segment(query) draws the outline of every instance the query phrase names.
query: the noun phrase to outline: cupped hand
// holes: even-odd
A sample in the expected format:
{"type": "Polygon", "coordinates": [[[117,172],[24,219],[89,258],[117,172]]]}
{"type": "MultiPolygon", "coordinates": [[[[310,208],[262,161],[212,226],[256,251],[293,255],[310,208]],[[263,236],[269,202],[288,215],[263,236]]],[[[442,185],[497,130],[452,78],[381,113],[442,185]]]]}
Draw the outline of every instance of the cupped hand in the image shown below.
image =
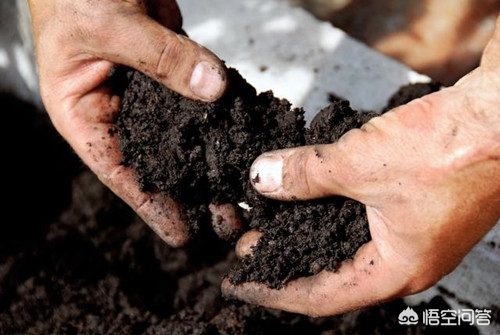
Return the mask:
{"type": "Polygon", "coordinates": [[[187,229],[181,217],[179,205],[171,199],[160,194],[146,194],[141,192],[131,169],[120,164],[121,158],[113,122],[120,108],[120,97],[116,95],[108,81],[110,72],[117,63],[134,68],[148,75],[168,87],[187,97],[207,101],[217,100],[223,93],[226,85],[224,64],[211,52],[181,34],[182,18],[176,2],[168,0],[129,1],[115,0],[89,1],[57,0],[29,0],[33,26],[42,100],[54,126],[67,141],[82,160],[106,185],[134,209],[165,241],[174,246],[183,245],[188,239],[187,229]]]}
{"type": "MultiPolygon", "coordinates": [[[[234,285],[226,278],[222,285],[223,294],[228,298],[237,299],[267,307],[314,316],[334,315],[419,292],[431,286],[455,268],[466,254],[498,220],[500,213],[500,106],[500,33],[497,28],[496,34],[486,50],[479,68],[462,79],[454,86],[416,100],[371,120],[360,129],[351,130],[336,143],[283,150],[264,154],[253,163],[250,178],[259,192],[268,197],[284,200],[309,199],[339,195],[357,200],[366,206],[372,240],[359,249],[353,260],[343,262],[335,272],[324,271],[314,276],[292,280],[279,290],[271,289],[262,284],[250,282],[234,285]]],[[[237,246],[237,255],[248,254],[260,235],[252,232],[250,236],[243,236],[237,246]]]]}

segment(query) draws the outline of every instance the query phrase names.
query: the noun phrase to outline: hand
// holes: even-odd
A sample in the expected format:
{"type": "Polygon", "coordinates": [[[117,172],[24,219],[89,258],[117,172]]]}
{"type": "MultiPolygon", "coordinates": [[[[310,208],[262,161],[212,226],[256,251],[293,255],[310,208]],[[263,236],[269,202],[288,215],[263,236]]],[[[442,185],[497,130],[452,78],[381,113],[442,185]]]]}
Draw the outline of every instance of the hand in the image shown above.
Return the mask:
{"type": "Polygon", "coordinates": [[[107,81],[111,69],[117,64],[125,65],[141,71],[181,94],[190,98],[211,101],[220,97],[225,89],[225,68],[222,62],[211,52],[179,33],[182,21],[179,9],[175,1],[164,0],[134,1],[104,0],[98,1],[50,0],[29,0],[35,40],[42,99],[55,128],[65,138],[85,164],[112,190],[134,209],[165,241],[174,246],[180,246],[188,240],[187,231],[179,213],[179,205],[171,199],[158,194],[146,194],[140,191],[132,170],[120,165],[121,158],[117,137],[112,130],[114,126],[113,121],[120,108],[120,97],[115,94],[107,81]]]}
{"type": "MultiPolygon", "coordinates": [[[[485,51],[480,67],[462,79],[454,86],[424,97],[373,119],[361,128],[350,131],[334,144],[297,148],[265,153],[254,162],[250,177],[258,175],[256,189],[265,196],[283,200],[316,198],[337,195],[349,197],[365,204],[372,240],[360,248],[352,261],[346,261],[334,272],[324,271],[314,276],[292,280],[279,290],[270,289],[265,284],[253,283],[231,285],[228,278],[223,281],[222,288],[224,296],[272,308],[314,316],[324,316],[342,313],[395,298],[419,292],[431,286],[456,267],[466,254],[498,220],[500,212],[500,114],[500,33],[499,29],[485,51]]],[[[253,233],[241,238],[237,246],[237,255],[248,254],[260,235],[253,233]]]]}

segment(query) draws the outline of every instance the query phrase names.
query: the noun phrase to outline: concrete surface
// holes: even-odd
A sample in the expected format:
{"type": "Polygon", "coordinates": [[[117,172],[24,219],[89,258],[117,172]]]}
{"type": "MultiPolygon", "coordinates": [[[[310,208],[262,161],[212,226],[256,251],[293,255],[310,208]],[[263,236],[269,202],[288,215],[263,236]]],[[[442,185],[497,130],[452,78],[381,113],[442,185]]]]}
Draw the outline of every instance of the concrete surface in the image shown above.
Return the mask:
{"type": "Polygon", "coordinates": [[[302,9],[289,6],[286,1],[273,1],[252,0],[235,2],[220,0],[202,2],[190,0],[178,1],[184,14],[185,29],[191,38],[215,52],[231,66],[237,68],[249,82],[262,91],[272,89],[276,96],[288,99],[295,105],[304,107],[309,118],[328,104],[329,93],[348,99],[354,109],[365,110],[372,109],[377,111],[384,107],[388,99],[401,85],[412,82],[429,80],[419,74],[348,37],[341,31],[332,27],[329,23],[321,22],[302,9]]]}
{"type": "Polygon", "coordinates": [[[40,107],[42,106],[41,100],[38,93],[38,78],[36,74],[36,69],[31,30],[27,1],[23,0],[5,0],[0,2],[0,90],[11,92],[24,99],[31,102],[40,107]]]}

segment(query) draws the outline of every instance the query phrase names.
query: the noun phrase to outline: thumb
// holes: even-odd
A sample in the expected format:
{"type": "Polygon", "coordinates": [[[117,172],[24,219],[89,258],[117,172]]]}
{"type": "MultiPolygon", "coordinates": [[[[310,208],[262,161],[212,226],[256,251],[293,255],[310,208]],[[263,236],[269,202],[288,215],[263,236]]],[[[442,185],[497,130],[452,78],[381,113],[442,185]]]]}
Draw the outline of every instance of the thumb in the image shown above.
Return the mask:
{"type": "Polygon", "coordinates": [[[95,48],[95,55],[111,62],[128,66],[140,71],[184,96],[205,101],[213,101],[221,97],[226,87],[226,69],[223,63],[215,54],[186,37],[166,28],[141,12],[131,16],[120,16],[112,27],[117,33],[103,35],[111,36],[101,40],[95,48]]]}
{"type": "Polygon", "coordinates": [[[354,185],[358,175],[356,160],[356,155],[347,155],[342,141],[331,144],[308,146],[280,150],[264,153],[255,160],[250,169],[250,178],[253,186],[260,193],[268,197],[281,200],[299,200],[319,198],[336,195],[340,195],[356,199],[356,194],[354,185]]]}

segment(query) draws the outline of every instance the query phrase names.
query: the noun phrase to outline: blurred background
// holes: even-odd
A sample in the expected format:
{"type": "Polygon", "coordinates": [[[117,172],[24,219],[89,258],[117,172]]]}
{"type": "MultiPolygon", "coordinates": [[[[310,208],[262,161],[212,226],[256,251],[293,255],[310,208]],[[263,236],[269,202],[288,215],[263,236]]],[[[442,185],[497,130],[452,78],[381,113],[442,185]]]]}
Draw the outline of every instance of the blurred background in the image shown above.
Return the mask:
{"type": "Polygon", "coordinates": [[[500,8],[500,1],[496,0],[288,0],[292,5],[300,6],[314,14],[318,19],[330,22],[354,38],[366,44],[372,48],[405,64],[409,67],[446,85],[450,85],[477,66],[482,52],[493,31],[496,18],[500,8]]]}

